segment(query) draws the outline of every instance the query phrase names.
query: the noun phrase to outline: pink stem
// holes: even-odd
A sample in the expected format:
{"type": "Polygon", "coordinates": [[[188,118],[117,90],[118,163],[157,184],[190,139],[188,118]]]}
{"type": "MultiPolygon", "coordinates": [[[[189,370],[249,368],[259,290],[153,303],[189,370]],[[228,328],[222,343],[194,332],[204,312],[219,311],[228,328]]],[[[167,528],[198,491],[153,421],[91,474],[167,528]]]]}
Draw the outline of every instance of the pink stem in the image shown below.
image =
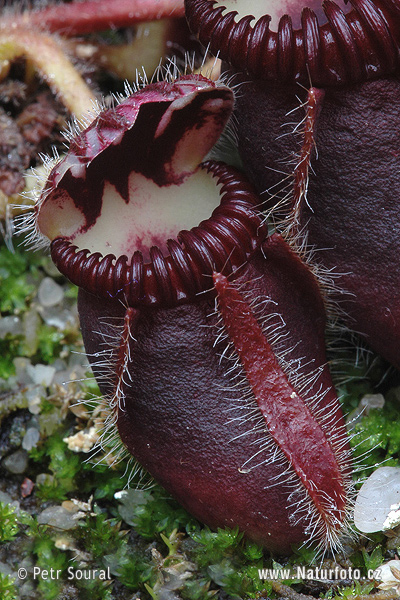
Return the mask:
{"type": "MultiPolygon", "coordinates": [[[[13,16],[9,18],[13,26],[25,26],[44,29],[48,32],[58,32],[67,35],[77,35],[119,27],[127,27],[139,22],[155,20],[172,17],[182,17],[184,13],[184,0],[88,0],[80,2],[50,6],[38,11],[26,12],[19,16],[13,16]]],[[[3,17],[1,27],[5,27],[8,19],[3,17]]]]}

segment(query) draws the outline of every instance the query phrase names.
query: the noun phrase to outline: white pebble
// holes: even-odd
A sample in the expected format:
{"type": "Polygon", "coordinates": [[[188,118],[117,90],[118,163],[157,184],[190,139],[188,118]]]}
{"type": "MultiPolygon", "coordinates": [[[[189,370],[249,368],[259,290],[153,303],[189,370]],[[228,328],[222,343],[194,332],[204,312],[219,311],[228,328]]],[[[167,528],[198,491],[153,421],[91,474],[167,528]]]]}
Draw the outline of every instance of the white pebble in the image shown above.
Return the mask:
{"type": "Polygon", "coordinates": [[[12,570],[10,566],[5,563],[1,562],[0,563],[0,573],[4,575],[10,575],[12,574],[12,570]]]}
{"type": "Polygon", "coordinates": [[[23,319],[23,327],[25,339],[25,345],[28,352],[31,357],[37,351],[38,343],[38,339],[37,335],[40,324],[40,318],[36,310],[32,308],[25,313],[23,319]]]}
{"type": "Polygon", "coordinates": [[[45,323],[49,326],[55,327],[60,330],[64,330],[65,328],[74,326],[76,321],[75,317],[72,312],[66,309],[61,310],[58,308],[49,308],[42,311],[41,314],[43,319],[45,323]]]}
{"type": "Polygon", "coordinates": [[[6,504],[12,506],[16,506],[18,503],[18,509],[19,507],[19,503],[15,501],[13,501],[11,496],[7,493],[0,490],[0,503],[6,504]]]}
{"type": "Polygon", "coordinates": [[[353,411],[351,413],[347,419],[347,427],[349,432],[355,429],[356,425],[362,421],[362,419],[365,415],[369,415],[371,409],[382,409],[385,403],[385,397],[381,394],[367,394],[362,397],[356,409],[353,411]]]}
{"type": "Polygon", "coordinates": [[[53,366],[41,364],[33,365],[27,365],[27,371],[31,378],[33,383],[47,387],[51,385],[56,370],[53,366]]]}
{"type": "Polygon", "coordinates": [[[381,394],[367,394],[362,397],[360,404],[360,408],[365,409],[365,413],[368,415],[371,409],[383,409],[385,402],[385,397],[381,394]]]}
{"type": "Polygon", "coordinates": [[[66,535],[58,536],[55,540],[55,547],[59,549],[64,551],[69,550],[75,551],[76,550],[75,545],[76,543],[74,539],[66,535]]]}
{"type": "Polygon", "coordinates": [[[31,414],[38,415],[41,411],[41,406],[42,398],[46,396],[46,393],[44,387],[40,385],[34,385],[36,386],[31,386],[26,390],[25,395],[28,402],[28,408],[31,414]]]}
{"type": "Polygon", "coordinates": [[[7,334],[17,335],[22,334],[22,325],[19,317],[15,316],[7,316],[0,319],[0,339],[4,339],[7,334]]]}
{"type": "Polygon", "coordinates": [[[389,529],[396,525],[393,524],[393,518],[388,520],[388,515],[396,509],[392,508],[400,502],[400,467],[380,467],[372,474],[362,486],[359,492],[355,503],[354,516],[354,521],[357,528],[364,533],[370,533],[389,529]]]}
{"type": "Polygon", "coordinates": [[[36,447],[39,441],[40,437],[40,433],[38,429],[33,427],[29,427],[26,432],[23,438],[22,443],[22,448],[25,450],[29,451],[33,448],[36,447]]]}
{"type": "Polygon", "coordinates": [[[120,503],[118,510],[121,517],[128,525],[134,526],[137,507],[141,505],[145,505],[148,501],[149,497],[147,492],[144,490],[131,488],[127,490],[123,490],[115,493],[114,496],[120,503]]]}
{"type": "Polygon", "coordinates": [[[56,283],[53,279],[49,277],[45,277],[42,281],[39,287],[38,291],[38,295],[39,303],[44,307],[50,307],[60,303],[64,296],[64,291],[62,287],[56,283]]]}
{"type": "Polygon", "coordinates": [[[78,523],[79,516],[72,513],[61,506],[54,506],[45,509],[43,512],[38,515],[37,520],[39,524],[46,524],[57,528],[58,529],[68,530],[76,527],[78,523]]]}
{"type": "Polygon", "coordinates": [[[33,382],[27,370],[27,366],[31,364],[30,360],[24,357],[14,357],[13,362],[16,372],[16,378],[18,382],[23,385],[28,384],[33,382]]]}

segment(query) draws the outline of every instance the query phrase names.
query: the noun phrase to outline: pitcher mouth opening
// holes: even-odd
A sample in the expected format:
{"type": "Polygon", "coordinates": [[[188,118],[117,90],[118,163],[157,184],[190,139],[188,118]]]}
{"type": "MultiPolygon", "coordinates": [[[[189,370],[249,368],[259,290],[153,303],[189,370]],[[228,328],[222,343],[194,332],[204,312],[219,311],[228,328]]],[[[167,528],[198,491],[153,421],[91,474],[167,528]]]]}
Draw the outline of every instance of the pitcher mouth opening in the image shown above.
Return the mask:
{"type": "MultiPolygon", "coordinates": [[[[159,245],[154,244],[143,249],[130,246],[129,251],[118,254],[104,252],[104,240],[100,237],[100,245],[96,247],[94,235],[90,236],[91,248],[85,247],[85,236],[70,239],[66,236],[58,236],[51,242],[51,255],[58,269],[74,283],[87,291],[106,298],[121,298],[130,306],[144,305],[171,306],[189,301],[212,286],[211,274],[216,270],[229,274],[242,267],[267,236],[267,229],[257,209],[259,200],[245,178],[237,170],[222,163],[208,161],[202,165],[200,170],[185,182],[184,190],[188,191],[193,179],[193,186],[207,195],[205,203],[209,202],[208,191],[213,189],[213,200],[217,195],[220,201],[209,217],[190,229],[180,230],[175,239],[164,237],[159,245]]],[[[196,199],[199,204],[204,197],[199,194],[196,199]]]]}

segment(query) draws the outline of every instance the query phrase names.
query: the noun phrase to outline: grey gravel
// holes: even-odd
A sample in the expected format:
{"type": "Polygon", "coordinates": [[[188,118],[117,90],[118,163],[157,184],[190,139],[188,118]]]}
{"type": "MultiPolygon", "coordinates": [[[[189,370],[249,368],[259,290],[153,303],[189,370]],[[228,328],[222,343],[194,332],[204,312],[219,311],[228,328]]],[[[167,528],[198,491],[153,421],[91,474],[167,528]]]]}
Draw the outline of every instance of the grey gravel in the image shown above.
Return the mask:
{"type": "Polygon", "coordinates": [[[22,334],[22,325],[21,321],[19,317],[10,315],[0,318],[0,339],[4,339],[7,334],[18,335],[22,334]]]}
{"type": "Polygon", "coordinates": [[[40,433],[38,429],[33,427],[29,427],[26,432],[22,441],[22,448],[27,451],[29,451],[33,448],[36,447],[39,441],[40,437],[40,433]]]}
{"type": "Polygon", "coordinates": [[[46,524],[55,527],[59,529],[67,530],[72,529],[76,527],[78,523],[78,519],[76,518],[75,513],[69,511],[61,506],[55,506],[47,508],[38,515],[37,519],[39,524],[46,524]]]}
{"type": "Polygon", "coordinates": [[[45,308],[54,306],[60,303],[64,296],[64,291],[62,287],[58,284],[50,277],[45,277],[41,282],[38,291],[38,299],[40,304],[45,308]]]}
{"type": "Polygon", "coordinates": [[[2,464],[5,469],[11,473],[16,474],[21,474],[25,472],[28,466],[28,456],[26,450],[18,450],[2,460],[2,464]]]}

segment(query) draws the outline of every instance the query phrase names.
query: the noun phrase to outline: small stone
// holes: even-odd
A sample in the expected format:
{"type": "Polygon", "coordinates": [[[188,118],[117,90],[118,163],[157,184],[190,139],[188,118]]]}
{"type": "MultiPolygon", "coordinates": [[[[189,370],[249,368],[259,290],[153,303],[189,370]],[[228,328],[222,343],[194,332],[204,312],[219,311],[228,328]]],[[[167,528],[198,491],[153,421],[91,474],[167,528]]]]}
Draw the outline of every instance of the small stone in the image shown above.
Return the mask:
{"type": "Polygon", "coordinates": [[[30,496],[34,488],[34,484],[32,480],[26,477],[22,483],[21,486],[21,496],[24,498],[30,496]]]}
{"type": "Polygon", "coordinates": [[[42,317],[45,323],[49,326],[55,327],[60,330],[63,330],[69,327],[73,327],[76,321],[75,317],[72,312],[66,309],[61,310],[58,308],[48,308],[41,312],[42,317]]]}
{"type": "Polygon", "coordinates": [[[359,492],[355,503],[354,514],[354,521],[357,528],[364,533],[371,533],[390,529],[400,523],[400,513],[397,509],[397,518],[396,515],[396,506],[400,506],[400,468],[396,467],[382,467],[375,470],[362,486],[359,492]]]}
{"type": "Polygon", "coordinates": [[[76,543],[74,539],[66,535],[62,535],[62,536],[57,537],[55,541],[55,547],[61,550],[67,550],[71,551],[76,549],[75,547],[76,543]]]}
{"type": "Polygon", "coordinates": [[[4,575],[10,575],[12,574],[12,570],[10,566],[0,561],[0,573],[4,575]]]}
{"type": "Polygon", "coordinates": [[[33,582],[28,580],[29,581],[25,581],[21,588],[19,588],[19,595],[21,599],[24,598],[28,598],[28,600],[30,600],[35,597],[36,590],[34,586],[33,582]]]}
{"type": "MultiPolygon", "coordinates": [[[[52,278],[55,278],[60,276],[60,272],[59,271],[53,262],[54,261],[46,261],[43,265],[44,270],[47,275],[52,278]]],[[[46,181],[46,169],[42,170],[41,167],[43,166],[38,166],[40,167],[35,167],[35,171],[39,168],[40,172],[40,176],[42,179],[42,175],[46,181]]],[[[55,166],[55,163],[51,162],[52,166],[55,166]]],[[[35,183],[35,189],[37,185],[37,182],[32,182],[35,183]]],[[[42,190],[39,190],[39,194],[40,192],[42,190]]]]}
{"type": "MultiPolygon", "coordinates": [[[[19,449],[28,426],[29,415],[25,412],[18,412],[12,416],[5,427],[0,427],[0,459],[9,455],[19,449]]],[[[17,393],[16,398],[19,407],[26,407],[26,403],[25,399],[17,393]]]]}
{"type": "Polygon", "coordinates": [[[38,429],[33,427],[29,427],[26,432],[22,441],[22,448],[25,450],[29,451],[37,445],[39,441],[40,437],[40,433],[38,429]]]}
{"type": "Polygon", "coordinates": [[[16,316],[7,316],[0,319],[0,339],[4,339],[7,334],[18,335],[22,334],[22,326],[20,318],[16,316]]]}
{"type": "Polygon", "coordinates": [[[371,409],[383,409],[385,402],[385,397],[381,394],[367,394],[362,397],[360,404],[360,408],[364,409],[366,414],[368,415],[371,409]]]}
{"type": "Polygon", "coordinates": [[[52,361],[52,365],[56,370],[56,372],[62,371],[66,369],[67,365],[65,361],[66,360],[60,359],[62,358],[57,358],[53,363],[52,361]]]}
{"type": "Polygon", "coordinates": [[[26,392],[25,395],[28,402],[28,408],[31,414],[38,415],[41,410],[41,404],[42,398],[46,396],[45,388],[39,385],[30,387],[26,392]]]}
{"type": "Polygon", "coordinates": [[[62,287],[56,283],[53,279],[49,277],[45,277],[40,284],[38,291],[38,296],[39,302],[42,306],[46,308],[54,306],[61,302],[64,296],[64,291],[62,287]]]}
{"type": "Polygon", "coordinates": [[[139,506],[143,505],[144,507],[149,501],[150,497],[149,493],[144,490],[136,489],[123,490],[115,493],[114,497],[122,503],[118,506],[118,511],[121,517],[128,525],[135,526],[137,510],[139,506]]]}
{"type": "Polygon", "coordinates": [[[86,374],[87,372],[87,368],[84,368],[78,365],[77,365],[72,368],[68,369],[68,378],[67,383],[70,382],[82,380],[87,378],[86,374]]]}
{"type": "Polygon", "coordinates": [[[34,365],[27,365],[27,371],[31,378],[34,383],[45,387],[49,387],[52,382],[54,375],[56,371],[54,367],[49,365],[40,364],[34,365]]]}
{"type": "Polygon", "coordinates": [[[12,497],[7,493],[5,492],[0,491],[0,503],[8,505],[12,505],[13,503],[12,497]]]}
{"type": "Polygon", "coordinates": [[[23,330],[26,352],[30,357],[36,353],[38,346],[38,329],[40,325],[40,318],[36,310],[32,308],[24,314],[23,321],[23,330]]]}
{"type": "MultiPolygon", "coordinates": [[[[36,591],[33,578],[28,577],[22,585],[23,580],[17,580],[18,591],[19,593],[18,598],[28,598],[28,600],[32,600],[36,595],[36,591]]],[[[27,556],[23,558],[19,555],[17,563],[14,563],[14,567],[17,571],[17,568],[25,568],[28,574],[33,572],[33,569],[36,564],[31,556],[27,556]]],[[[15,572],[13,576],[17,577],[17,572],[15,572]]]]}
{"type": "Polygon", "coordinates": [[[71,500],[67,500],[62,503],[62,507],[72,513],[87,512],[91,511],[92,507],[93,496],[90,496],[89,501],[85,502],[72,498],[71,500]]]}
{"type": "Polygon", "coordinates": [[[73,351],[69,356],[68,365],[71,368],[82,367],[86,369],[87,370],[89,365],[86,353],[84,352],[73,351]]]}
{"type": "Polygon", "coordinates": [[[77,526],[79,518],[83,517],[85,513],[73,513],[69,511],[65,508],[61,506],[54,506],[45,509],[43,512],[38,515],[37,520],[39,524],[45,524],[49,525],[58,529],[67,530],[75,528],[77,526]]]}
{"type": "Polygon", "coordinates": [[[27,370],[27,366],[31,364],[30,360],[24,357],[17,357],[13,359],[13,363],[16,371],[16,377],[18,384],[26,385],[33,382],[27,370]]]}
{"type": "Polygon", "coordinates": [[[4,468],[13,474],[20,474],[24,473],[28,466],[28,456],[25,450],[18,450],[4,459],[3,458],[2,464],[4,468]]]}
{"type": "Polygon", "coordinates": [[[347,419],[347,427],[349,432],[353,431],[358,423],[360,423],[365,415],[369,415],[370,411],[373,409],[382,409],[385,403],[385,397],[381,394],[367,394],[363,396],[358,405],[350,414],[347,419]]]}
{"type": "Polygon", "coordinates": [[[64,386],[70,381],[69,372],[67,369],[64,369],[56,372],[53,380],[53,384],[60,386],[64,386]]]}

